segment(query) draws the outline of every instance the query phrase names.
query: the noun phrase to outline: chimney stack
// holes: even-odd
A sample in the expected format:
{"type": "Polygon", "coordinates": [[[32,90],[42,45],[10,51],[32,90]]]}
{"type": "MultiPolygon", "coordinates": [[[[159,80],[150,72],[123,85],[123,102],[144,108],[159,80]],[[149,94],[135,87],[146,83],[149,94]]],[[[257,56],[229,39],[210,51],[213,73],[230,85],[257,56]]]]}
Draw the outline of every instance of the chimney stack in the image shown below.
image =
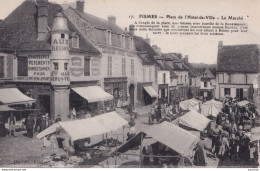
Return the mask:
{"type": "Polygon", "coordinates": [[[38,35],[37,37],[37,41],[41,41],[45,39],[48,32],[48,11],[47,7],[48,3],[48,0],[40,0],[38,1],[37,12],[37,31],[38,35]]]}
{"type": "Polygon", "coordinates": [[[108,17],[108,21],[114,24],[116,24],[116,17],[112,15],[109,15],[108,17]]]}
{"type": "Polygon", "coordinates": [[[189,62],[189,57],[190,56],[186,55],[185,54],[184,61],[189,62]]]}
{"type": "Polygon", "coordinates": [[[152,47],[160,56],[161,54],[161,48],[156,45],[152,45],[152,47]]]}
{"type": "Polygon", "coordinates": [[[223,41],[219,41],[218,43],[218,47],[219,49],[223,47],[223,41]]]}
{"type": "Polygon", "coordinates": [[[146,34],[145,42],[146,41],[150,46],[150,37],[149,39],[148,34],[146,34]]]}
{"type": "Polygon", "coordinates": [[[84,1],[86,0],[77,0],[76,3],[76,9],[81,13],[85,12],[84,11],[84,1]]]}
{"type": "Polygon", "coordinates": [[[135,27],[136,26],[132,24],[129,26],[129,30],[132,35],[134,35],[135,27]]]}

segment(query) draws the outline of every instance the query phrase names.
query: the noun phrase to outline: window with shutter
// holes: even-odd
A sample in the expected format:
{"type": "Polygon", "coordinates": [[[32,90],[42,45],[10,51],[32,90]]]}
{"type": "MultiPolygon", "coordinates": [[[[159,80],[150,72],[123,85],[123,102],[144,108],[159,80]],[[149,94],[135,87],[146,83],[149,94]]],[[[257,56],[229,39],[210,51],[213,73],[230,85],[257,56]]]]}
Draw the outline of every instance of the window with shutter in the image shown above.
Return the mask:
{"type": "Polygon", "coordinates": [[[28,58],[26,57],[18,57],[17,60],[18,64],[18,68],[17,71],[18,71],[17,75],[20,76],[28,76],[28,58]]]}

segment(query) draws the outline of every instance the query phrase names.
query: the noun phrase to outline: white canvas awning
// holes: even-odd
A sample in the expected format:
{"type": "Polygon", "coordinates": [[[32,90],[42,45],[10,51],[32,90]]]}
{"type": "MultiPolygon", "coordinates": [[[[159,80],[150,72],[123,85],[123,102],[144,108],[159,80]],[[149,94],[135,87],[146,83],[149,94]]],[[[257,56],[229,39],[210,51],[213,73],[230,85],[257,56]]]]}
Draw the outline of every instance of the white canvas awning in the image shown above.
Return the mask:
{"type": "Polygon", "coordinates": [[[73,92],[74,91],[82,97],[87,100],[88,100],[89,103],[101,101],[112,100],[113,98],[113,96],[103,90],[101,87],[97,86],[90,86],[86,87],[82,87],[72,88],[73,92]]]}
{"type": "Polygon", "coordinates": [[[127,124],[129,123],[121,117],[115,112],[111,112],[109,113],[103,114],[92,118],[62,122],[57,123],[49,127],[37,135],[37,139],[38,137],[40,139],[61,129],[65,130],[68,135],[70,136],[73,141],[90,137],[103,134],[114,131],[122,127],[127,124]]]}
{"type": "Polygon", "coordinates": [[[245,106],[251,103],[251,102],[244,100],[242,101],[241,101],[237,103],[239,107],[240,106],[245,106]]]}
{"type": "Polygon", "coordinates": [[[200,139],[188,131],[185,130],[177,126],[165,121],[163,123],[149,127],[148,129],[143,130],[144,133],[162,143],[177,152],[183,156],[187,157],[191,157],[192,156],[192,152],[196,145],[199,140],[200,139]]]}
{"type": "Polygon", "coordinates": [[[203,104],[202,103],[201,109],[201,113],[205,116],[212,116],[217,117],[218,114],[220,114],[218,113],[222,111],[223,105],[221,102],[216,101],[213,99],[209,101],[208,101],[203,104]]]}
{"type": "Polygon", "coordinates": [[[203,131],[204,131],[210,122],[211,120],[207,118],[201,114],[194,110],[191,110],[191,111],[185,114],[179,118],[178,119],[178,124],[181,124],[190,128],[192,128],[202,132],[203,131]]]}
{"type": "Polygon", "coordinates": [[[156,99],[158,96],[158,95],[154,89],[152,88],[154,87],[149,86],[145,86],[143,87],[148,94],[153,98],[155,97],[156,99]]]}
{"type": "Polygon", "coordinates": [[[0,105],[0,112],[13,111],[17,110],[12,108],[11,108],[6,105],[0,105]]]}
{"type": "Polygon", "coordinates": [[[183,110],[197,110],[198,112],[199,108],[199,101],[194,99],[188,99],[190,100],[181,101],[179,105],[183,110]]]}
{"type": "Polygon", "coordinates": [[[2,88],[4,89],[0,89],[0,102],[2,102],[2,103],[7,105],[16,104],[23,104],[36,102],[36,100],[27,96],[20,91],[16,88],[2,88]]]}

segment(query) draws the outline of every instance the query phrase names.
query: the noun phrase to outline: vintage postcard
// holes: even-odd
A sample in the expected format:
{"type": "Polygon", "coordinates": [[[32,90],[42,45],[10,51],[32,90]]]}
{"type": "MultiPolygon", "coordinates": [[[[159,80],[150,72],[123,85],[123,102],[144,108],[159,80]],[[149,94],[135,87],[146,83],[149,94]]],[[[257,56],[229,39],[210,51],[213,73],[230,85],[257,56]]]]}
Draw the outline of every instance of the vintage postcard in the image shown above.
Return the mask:
{"type": "Polygon", "coordinates": [[[254,171],[259,169],[260,109],[260,22],[259,17],[260,1],[255,0],[96,0],[0,0],[0,169],[22,168],[167,168],[249,168],[254,171]]]}

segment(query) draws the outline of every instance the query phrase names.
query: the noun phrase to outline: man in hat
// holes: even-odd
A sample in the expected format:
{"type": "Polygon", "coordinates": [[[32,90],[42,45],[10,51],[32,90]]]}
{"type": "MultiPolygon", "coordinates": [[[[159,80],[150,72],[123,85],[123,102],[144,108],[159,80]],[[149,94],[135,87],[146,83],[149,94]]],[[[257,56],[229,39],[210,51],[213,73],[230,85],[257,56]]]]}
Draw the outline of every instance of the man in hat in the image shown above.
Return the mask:
{"type": "Polygon", "coordinates": [[[55,118],[55,123],[60,122],[61,122],[61,116],[62,115],[58,114],[56,120],[55,118]]]}
{"type": "MultiPolygon", "coordinates": [[[[39,131],[39,129],[38,128],[40,128],[40,125],[41,125],[41,118],[42,118],[42,116],[41,113],[40,113],[37,115],[37,118],[36,118],[36,124],[35,124],[34,132],[36,132],[39,131]]],[[[40,129],[40,130],[42,130],[40,129]]]]}
{"type": "Polygon", "coordinates": [[[8,117],[9,131],[9,136],[14,135],[12,136],[16,136],[13,134],[15,133],[15,129],[16,117],[12,114],[14,113],[11,113],[9,119],[8,117]]]}
{"type": "Polygon", "coordinates": [[[28,138],[33,138],[33,129],[35,122],[31,114],[30,114],[27,119],[26,123],[27,135],[28,138]]]}

